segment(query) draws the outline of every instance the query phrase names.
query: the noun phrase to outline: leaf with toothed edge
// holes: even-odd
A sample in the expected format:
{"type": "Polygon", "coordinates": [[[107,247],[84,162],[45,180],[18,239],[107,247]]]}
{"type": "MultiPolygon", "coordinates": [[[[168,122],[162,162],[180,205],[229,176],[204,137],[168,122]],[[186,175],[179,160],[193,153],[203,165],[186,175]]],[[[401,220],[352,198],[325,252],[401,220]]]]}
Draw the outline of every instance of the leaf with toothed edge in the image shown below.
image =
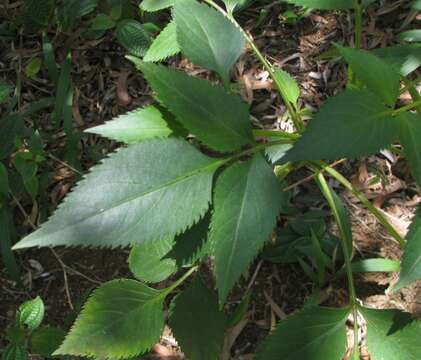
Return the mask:
{"type": "Polygon", "coordinates": [[[279,183],[271,168],[259,153],[251,159],[241,163],[236,163],[222,173],[216,182],[214,194],[214,211],[212,217],[209,239],[212,252],[215,258],[216,281],[219,294],[219,300],[222,305],[232,287],[267,240],[276,223],[277,216],[281,210],[283,194],[279,183]]]}
{"type": "Polygon", "coordinates": [[[90,246],[111,247],[126,246],[173,236],[184,231],[201,218],[207,211],[211,198],[212,181],[214,172],[223,162],[205,156],[184,140],[176,139],[157,139],[131,145],[116,152],[93,169],[68,197],[51,218],[39,229],[16,244],[14,249],[38,246],[90,246]]]}
{"type": "Polygon", "coordinates": [[[69,333],[60,347],[53,355],[68,355],[120,359],[135,356],[148,350],[158,341],[164,326],[163,302],[166,294],[165,290],[155,290],[135,280],[121,279],[107,282],[94,291],[92,296],[90,297],[69,333]]]}
{"type": "Polygon", "coordinates": [[[223,152],[235,151],[245,145],[254,143],[247,105],[243,103],[239,97],[227,92],[222,86],[214,86],[205,80],[193,77],[179,71],[169,69],[161,65],[143,62],[135,57],[128,57],[137,67],[142,72],[159,99],[185,128],[192,132],[196,137],[206,145],[218,151],[223,152]]]}
{"type": "Polygon", "coordinates": [[[177,54],[180,50],[177,40],[176,33],[176,25],[174,21],[171,21],[159,34],[154,40],[145,55],[143,60],[147,62],[159,62],[177,54]]]}
{"type": "Polygon", "coordinates": [[[172,132],[168,126],[159,110],[155,107],[149,105],[148,107],[135,110],[126,114],[121,115],[101,125],[85,130],[85,132],[96,134],[115,140],[130,144],[154,138],[164,138],[169,136],[172,132]]]}
{"type": "Polygon", "coordinates": [[[140,8],[145,11],[152,12],[157,11],[173,6],[175,0],[143,0],[140,5],[140,8]]]}

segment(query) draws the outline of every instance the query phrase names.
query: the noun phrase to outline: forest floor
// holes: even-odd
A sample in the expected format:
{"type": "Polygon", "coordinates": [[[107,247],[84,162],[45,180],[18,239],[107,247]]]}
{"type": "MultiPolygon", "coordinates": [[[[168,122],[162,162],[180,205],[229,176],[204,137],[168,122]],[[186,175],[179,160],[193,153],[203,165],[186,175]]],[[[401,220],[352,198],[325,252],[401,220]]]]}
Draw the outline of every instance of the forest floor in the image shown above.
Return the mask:
{"type": "MultiPolygon", "coordinates": [[[[239,20],[246,30],[252,34],[258,46],[271,61],[291,73],[300,84],[302,105],[314,111],[329,97],[343,88],[347,77],[345,66],[338,61],[324,58],[323,54],[331,48],[333,42],[353,44],[353,24],[348,13],[326,12],[313,12],[288,24],[284,15],[287,6],[274,2],[264,7],[255,5],[240,13],[239,20]],[[256,20],[263,11],[267,14],[260,23],[256,20]]],[[[128,250],[58,249],[32,249],[19,253],[19,262],[24,280],[24,288],[18,287],[4,272],[0,272],[0,348],[2,344],[2,330],[12,323],[19,303],[39,295],[46,304],[46,324],[68,326],[89,291],[104,282],[117,277],[131,277],[127,262],[128,250]]],[[[82,41],[77,33],[57,36],[54,40],[55,52],[58,59],[63,60],[68,50],[72,52],[72,80],[76,91],[72,111],[76,129],[82,131],[135,108],[153,102],[150,90],[142,77],[124,57],[125,53],[117,44],[111,33],[95,41],[82,41]]],[[[226,351],[233,359],[252,359],[257,346],[278,321],[302,306],[317,287],[297,264],[279,265],[257,258],[228,301],[228,307],[237,304],[246,289],[252,289],[250,308],[246,316],[228,335],[226,351]]],[[[394,154],[384,153],[357,161],[348,161],[338,165],[337,169],[361,189],[388,218],[401,234],[405,235],[416,207],[421,199],[403,163],[394,154]]],[[[38,222],[41,205],[54,209],[69,191],[80,175],[60,159],[66,138],[63,131],[58,132],[47,123],[49,112],[44,112],[35,122],[51,137],[46,146],[50,176],[48,186],[47,203],[39,204],[26,197],[15,199],[13,206],[19,237],[31,231],[38,222]]],[[[290,125],[282,119],[285,110],[268,77],[250,51],[246,51],[233,71],[233,80],[240,84],[242,98],[250,104],[254,125],[263,129],[287,129],[290,125]]],[[[22,76],[16,62],[17,55],[24,64],[41,52],[41,37],[37,35],[25,35],[18,41],[0,41],[0,79],[16,84],[18,76],[22,84],[22,106],[53,94],[53,88],[41,73],[36,79],[22,76]]],[[[351,216],[357,256],[361,258],[378,258],[400,259],[401,253],[399,247],[370,213],[363,208],[354,197],[332,181],[331,183],[344,199],[351,216]]],[[[390,290],[397,281],[397,273],[373,273],[357,276],[358,297],[364,304],[378,308],[397,308],[421,317],[421,284],[415,284],[395,293],[390,290]]],[[[365,14],[363,37],[363,48],[370,49],[390,45],[396,33],[419,21],[407,6],[409,1],[381,1],[365,14]]],[[[84,134],[76,147],[82,174],[119,144],[84,134]]],[[[311,178],[293,188],[293,204],[303,211],[309,208],[309,203],[323,205],[318,189],[311,178]]],[[[322,289],[320,304],[342,306],[348,301],[345,282],[336,280],[322,289]]],[[[156,358],[183,359],[168,328],[160,343],[154,349],[156,358]]],[[[196,75],[207,77],[211,75],[177,56],[170,61],[171,65],[196,75]]],[[[305,169],[287,180],[291,185],[310,174],[305,169]]],[[[166,286],[165,281],[157,286],[166,286]]],[[[334,231],[328,220],[328,227],[334,231]]]]}

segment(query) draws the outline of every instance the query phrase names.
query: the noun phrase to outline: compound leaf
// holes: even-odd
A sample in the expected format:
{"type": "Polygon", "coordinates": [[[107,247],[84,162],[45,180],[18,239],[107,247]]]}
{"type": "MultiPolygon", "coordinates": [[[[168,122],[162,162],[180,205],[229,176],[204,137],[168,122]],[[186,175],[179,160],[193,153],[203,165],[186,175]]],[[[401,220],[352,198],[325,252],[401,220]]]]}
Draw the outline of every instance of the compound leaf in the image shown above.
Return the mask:
{"type": "Polygon", "coordinates": [[[90,298],[63,343],[53,355],[68,355],[104,358],[126,358],[134,356],[146,351],[158,341],[163,329],[164,324],[163,301],[165,297],[163,292],[150,288],[143,284],[134,280],[122,279],[108,282],[97,289],[90,298]]]}
{"type": "Polygon", "coordinates": [[[409,232],[407,236],[407,243],[405,247],[404,254],[402,259],[400,277],[399,281],[395,287],[395,290],[397,290],[408,285],[413,282],[421,279],[421,207],[419,207],[412,221],[409,232]]]}
{"type": "Polygon", "coordinates": [[[175,22],[177,25],[177,41],[183,54],[194,63],[207,69],[215,71],[220,74],[225,83],[229,83],[229,71],[240,55],[245,45],[245,39],[239,28],[238,28],[227,18],[217,11],[204,4],[200,4],[195,0],[176,0],[173,13],[175,22]]]}
{"type": "Polygon", "coordinates": [[[152,12],[164,9],[173,6],[175,0],[143,0],[141,4],[140,3],[140,8],[146,11],[151,12],[152,12]]]}
{"type": "Polygon", "coordinates": [[[225,170],[217,180],[214,195],[214,212],[212,216],[210,235],[209,239],[215,259],[216,282],[219,293],[220,304],[223,304],[230,290],[252,260],[268,239],[270,234],[274,227],[283,202],[281,187],[271,168],[261,155],[256,155],[251,159],[241,163],[237,163],[225,170]]]}
{"type": "Polygon", "coordinates": [[[407,160],[412,173],[417,182],[418,185],[421,189],[421,141],[420,143],[421,135],[421,115],[408,112],[399,116],[400,125],[400,129],[399,133],[401,144],[403,145],[404,149],[405,156],[407,160]]]}
{"type": "Polygon", "coordinates": [[[38,230],[17,243],[14,248],[37,246],[77,245],[117,247],[151,241],[173,236],[183,231],[201,218],[208,208],[211,197],[212,180],[214,171],[222,162],[206,157],[182,139],[157,139],[131,145],[116,152],[93,169],[68,197],[56,212],[54,216],[38,230]]]}
{"type": "Polygon", "coordinates": [[[142,62],[137,59],[131,58],[142,72],[152,88],[157,94],[158,98],[176,117],[179,122],[208,146],[221,152],[238,150],[244,145],[254,143],[247,105],[238,97],[225,91],[222,86],[213,86],[207,81],[187,75],[179,71],[171,70],[161,65],[142,62]]]}
{"type": "Polygon", "coordinates": [[[276,329],[267,339],[261,347],[256,356],[256,360],[325,360],[327,359],[338,360],[343,358],[347,344],[345,323],[350,312],[349,308],[338,309],[314,306],[309,306],[281,321],[276,329]]]}
{"type": "Polygon", "coordinates": [[[282,161],[315,160],[327,159],[334,160],[342,157],[355,158],[374,153],[389,145],[397,131],[397,123],[395,119],[387,115],[387,109],[374,94],[364,90],[347,90],[327,100],[312,120],[300,139],[296,142],[291,150],[283,157],[282,161]]]}
{"type": "Polygon", "coordinates": [[[420,341],[421,335],[421,321],[418,321],[411,317],[411,315],[397,310],[379,310],[364,308],[359,308],[367,323],[367,331],[366,340],[367,348],[373,360],[418,360],[421,352],[421,345],[420,341]]]}
{"type": "Polygon", "coordinates": [[[218,299],[216,293],[205,286],[198,276],[188,288],[175,298],[171,306],[170,326],[183,351],[189,360],[214,360],[218,358],[220,354],[224,340],[227,321],[226,316],[223,312],[218,309],[218,299]]]}
{"type": "Polygon", "coordinates": [[[395,68],[391,68],[389,64],[372,53],[367,51],[344,47],[336,45],[339,51],[345,59],[350,65],[352,69],[360,80],[366,85],[368,89],[379,96],[386,103],[390,105],[394,104],[399,94],[400,76],[398,71],[395,71],[395,68]]]}
{"type": "Polygon", "coordinates": [[[163,138],[168,137],[172,132],[165,121],[160,111],[155,107],[149,106],[145,108],[141,108],[120,116],[107,122],[103,125],[97,126],[87,130],[85,132],[97,134],[102,136],[129,144],[143,141],[149,139],[158,137],[163,138]]]}
{"type": "Polygon", "coordinates": [[[145,55],[143,60],[147,62],[159,62],[164,60],[176,54],[180,51],[180,48],[177,41],[176,30],[176,25],[174,21],[171,21],[160,33],[154,40],[145,55]]]}
{"type": "Polygon", "coordinates": [[[129,267],[133,274],[140,280],[154,283],[163,281],[175,272],[177,267],[174,259],[162,259],[172,248],[174,244],[174,238],[164,238],[157,241],[144,243],[137,245],[131,250],[129,258],[129,267]]]}

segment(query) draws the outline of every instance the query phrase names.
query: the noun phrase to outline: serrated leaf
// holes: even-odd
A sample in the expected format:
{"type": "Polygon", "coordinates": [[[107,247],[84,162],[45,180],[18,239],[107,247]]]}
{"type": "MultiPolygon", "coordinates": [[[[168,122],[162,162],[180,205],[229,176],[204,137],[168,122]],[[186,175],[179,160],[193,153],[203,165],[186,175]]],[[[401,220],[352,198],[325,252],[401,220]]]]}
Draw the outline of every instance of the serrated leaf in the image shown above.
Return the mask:
{"type": "Polygon", "coordinates": [[[44,357],[49,357],[60,346],[64,339],[66,334],[64,330],[54,327],[44,327],[39,329],[33,333],[30,340],[32,353],[34,353],[44,357]]]}
{"type": "Polygon", "coordinates": [[[45,308],[42,300],[39,296],[34,299],[27,301],[20,306],[16,315],[17,319],[17,323],[21,326],[27,326],[31,330],[38,328],[42,321],[44,316],[45,308]]]}
{"type": "Polygon", "coordinates": [[[15,344],[9,344],[4,350],[2,354],[2,360],[27,360],[28,358],[28,351],[24,346],[15,344]]]}
{"type": "MultiPolygon", "coordinates": [[[[350,9],[354,8],[358,2],[358,0],[284,0],[287,2],[296,5],[311,8],[323,10],[339,10],[350,9]]],[[[365,6],[367,6],[376,0],[363,0],[362,3],[365,6]]]]}
{"type": "Polygon", "coordinates": [[[344,157],[355,158],[374,153],[388,146],[392,141],[398,129],[397,120],[387,115],[387,109],[376,96],[366,90],[346,90],[341,93],[327,100],[312,120],[300,139],[297,140],[293,147],[283,158],[282,162],[304,160],[318,160],[322,159],[333,160],[344,157]]]}
{"type": "Polygon", "coordinates": [[[408,285],[413,282],[421,279],[421,207],[419,207],[412,221],[409,232],[407,236],[407,243],[405,247],[403,257],[401,263],[401,269],[399,281],[396,285],[394,289],[395,291],[404,287],[408,285]]]}
{"type": "Polygon", "coordinates": [[[418,360],[421,353],[421,345],[420,341],[421,335],[421,322],[411,317],[411,315],[397,310],[382,310],[363,308],[359,309],[367,323],[367,327],[366,344],[372,360],[418,360]]]}
{"type": "Polygon", "coordinates": [[[159,62],[177,54],[180,50],[177,40],[176,29],[176,25],[174,21],[171,21],[160,33],[154,40],[144,56],[143,60],[147,62],[159,62]]]}
{"type": "Polygon", "coordinates": [[[208,81],[189,76],[182,72],[169,69],[161,65],[142,62],[136,59],[132,59],[143,73],[160,100],[176,117],[178,121],[208,146],[222,152],[239,150],[243,145],[254,143],[247,106],[240,98],[225,91],[224,87],[211,85],[208,81]]]}
{"type": "Polygon", "coordinates": [[[215,272],[220,304],[224,303],[229,292],[241,275],[269,238],[269,236],[275,225],[277,217],[281,209],[283,194],[279,183],[271,168],[261,155],[256,155],[251,159],[241,163],[236,163],[224,171],[217,180],[214,193],[214,211],[212,217],[209,239],[215,260],[215,272]]]}
{"type": "Polygon", "coordinates": [[[274,80],[282,90],[283,93],[287,100],[295,106],[300,95],[300,89],[297,83],[293,77],[287,72],[281,69],[277,69],[273,72],[275,77],[274,80]]]}
{"type": "Polygon", "coordinates": [[[126,358],[134,356],[146,351],[158,341],[164,327],[163,299],[164,300],[163,292],[150,288],[143,284],[134,280],[122,279],[106,283],[93,292],[65,340],[54,355],[68,355],[107,358],[126,358]]]}
{"type": "Polygon", "coordinates": [[[403,144],[405,156],[408,163],[411,171],[413,175],[416,180],[419,187],[421,188],[421,119],[421,115],[413,113],[408,112],[399,116],[399,135],[402,146],[403,144]]]}
{"type": "Polygon", "coordinates": [[[402,76],[406,76],[418,68],[421,64],[421,44],[413,44],[409,45],[400,45],[391,47],[381,48],[376,49],[371,52],[383,59],[390,64],[390,66],[394,68],[399,70],[402,76]]]}
{"type": "Polygon", "coordinates": [[[164,9],[173,6],[175,0],[143,0],[141,4],[140,3],[140,8],[146,11],[151,12],[152,12],[164,9]]]}
{"type": "Polygon", "coordinates": [[[344,47],[336,45],[337,48],[342,55],[349,64],[357,76],[367,87],[371,91],[380,97],[387,105],[393,105],[396,101],[399,94],[400,80],[400,76],[398,72],[387,63],[372,53],[362,50],[344,47]]]}
{"type": "Polygon", "coordinates": [[[220,354],[224,340],[227,321],[225,314],[218,309],[218,301],[216,293],[207,288],[198,276],[190,286],[174,299],[171,307],[171,311],[169,323],[182,350],[190,360],[214,360],[218,358],[220,354]]]}
{"type": "Polygon", "coordinates": [[[127,50],[129,54],[140,57],[144,56],[146,52],[150,45],[151,40],[149,36],[145,30],[142,24],[135,20],[124,20],[119,22],[116,31],[116,35],[118,40],[123,47],[127,50]]]}
{"type": "Polygon", "coordinates": [[[174,273],[178,269],[174,259],[162,259],[172,248],[174,244],[174,238],[165,238],[157,241],[144,243],[137,245],[131,250],[129,258],[129,267],[131,271],[137,279],[147,282],[156,283],[164,280],[174,273]]]}
{"type": "Polygon", "coordinates": [[[183,54],[194,63],[207,69],[215,71],[220,74],[225,83],[229,83],[229,74],[232,67],[237,60],[245,46],[245,39],[239,28],[238,28],[226,17],[214,9],[204,4],[200,4],[195,0],[177,0],[174,6],[173,15],[177,30],[177,41],[183,54]]]}
{"type": "Polygon", "coordinates": [[[349,307],[338,309],[314,306],[309,306],[281,321],[276,329],[266,340],[261,347],[256,356],[256,360],[277,360],[281,359],[290,360],[338,360],[343,358],[346,349],[347,343],[345,324],[350,311],[349,307]]]}
{"type": "Polygon", "coordinates": [[[211,198],[211,193],[213,173],[222,162],[205,156],[182,139],[165,139],[163,140],[150,140],[121,149],[95,167],[67,198],[50,220],[39,229],[16,244],[15,249],[34,246],[80,245],[89,246],[109,246],[113,247],[137,244],[173,236],[183,231],[201,218],[208,208],[211,198]]]}
{"type": "Polygon", "coordinates": [[[160,111],[156,107],[148,106],[148,107],[135,110],[126,114],[121,115],[114,119],[105,123],[105,124],[88,129],[86,132],[100,135],[112,139],[123,142],[128,144],[140,142],[145,140],[159,137],[160,138],[168,137],[172,132],[165,121],[160,111]]]}

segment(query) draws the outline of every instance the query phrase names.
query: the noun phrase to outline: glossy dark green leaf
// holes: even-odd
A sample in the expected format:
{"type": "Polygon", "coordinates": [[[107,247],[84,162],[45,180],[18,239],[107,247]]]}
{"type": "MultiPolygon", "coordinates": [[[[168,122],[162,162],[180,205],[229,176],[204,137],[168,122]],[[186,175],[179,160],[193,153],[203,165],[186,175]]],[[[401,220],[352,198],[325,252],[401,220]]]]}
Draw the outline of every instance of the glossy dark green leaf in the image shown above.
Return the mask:
{"type": "Polygon", "coordinates": [[[419,354],[421,354],[421,321],[412,318],[410,314],[395,310],[382,310],[363,308],[359,309],[367,323],[367,327],[366,344],[372,360],[419,360],[419,354]]]}
{"type": "Polygon", "coordinates": [[[300,139],[296,142],[291,150],[282,158],[282,162],[305,160],[319,160],[323,159],[334,160],[344,157],[355,158],[375,153],[390,145],[398,130],[398,121],[385,113],[387,109],[376,96],[367,91],[347,90],[327,100],[312,120],[300,139]]]}
{"type": "Polygon", "coordinates": [[[68,355],[104,358],[126,358],[135,356],[149,349],[158,341],[164,326],[163,300],[164,300],[163,292],[150,288],[139,282],[127,279],[109,281],[97,289],[89,299],[63,343],[53,355],[68,355]]]}
{"type": "Polygon", "coordinates": [[[79,245],[86,246],[108,246],[112,247],[132,245],[173,236],[184,231],[204,215],[210,204],[213,173],[222,162],[203,155],[185,141],[178,139],[166,139],[162,140],[150,140],[121,149],[94,168],[67,198],[47,223],[18,243],[14,248],[21,248],[35,246],[79,245]]]}
{"type": "Polygon", "coordinates": [[[190,286],[174,299],[170,310],[170,326],[182,350],[190,360],[213,360],[218,359],[224,342],[227,320],[225,314],[218,309],[218,299],[216,293],[205,286],[198,276],[190,286]]]}
{"type": "Polygon", "coordinates": [[[205,144],[221,152],[237,150],[245,145],[253,143],[254,139],[251,130],[247,105],[238,97],[228,92],[221,86],[213,86],[207,81],[187,75],[181,72],[169,69],[161,65],[142,62],[136,59],[132,59],[143,73],[152,88],[157,94],[158,98],[176,117],[179,122],[205,144]]]}
{"type": "Polygon", "coordinates": [[[92,30],[108,30],[114,28],[116,24],[114,20],[109,16],[106,14],[100,13],[92,20],[91,25],[92,30]]]}
{"type": "Polygon", "coordinates": [[[229,292],[244,271],[268,239],[274,227],[282,205],[284,194],[278,181],[271,168],[260,154],[247,161],[234,164],[223,172],[217,180],[215,187],[214,202],[214,211],[212,217],[210,235],[209,239],[215,260],[216,281],[219,294],[220,303],[223,304],[229,292]]]}
{"type": "Polygon", "coordinates": [[[245,39],[239,28],[234,25],[231,21],[219,12],[205,4],[197,2],[196,0],[177,0],[174,6],[173,15],[177,30],[177,41],[183,54],[194,63],[207,69],[215,71],[220,74],[225,83],[229,83],[229,74],[232,67],[240,55],[245,45],[245,39]]]}
{"type": "Polygon", "coordinates": [[[28,358],[28,352],[27,348],[21,345],[13,344],[9,344],[3,351],[1,360],[27,360],[28,358]]]}
{"type": "Polygon", "coordinates": [[[278,360],[282,359],[289,360],[340,360],[344,356],[347,344],[345,323],[350,312],[349,308],[338,309],[313,306],[309,306],[281,321],[276,329],[265,341],[256,355],[256,360],[278,360]]]}

